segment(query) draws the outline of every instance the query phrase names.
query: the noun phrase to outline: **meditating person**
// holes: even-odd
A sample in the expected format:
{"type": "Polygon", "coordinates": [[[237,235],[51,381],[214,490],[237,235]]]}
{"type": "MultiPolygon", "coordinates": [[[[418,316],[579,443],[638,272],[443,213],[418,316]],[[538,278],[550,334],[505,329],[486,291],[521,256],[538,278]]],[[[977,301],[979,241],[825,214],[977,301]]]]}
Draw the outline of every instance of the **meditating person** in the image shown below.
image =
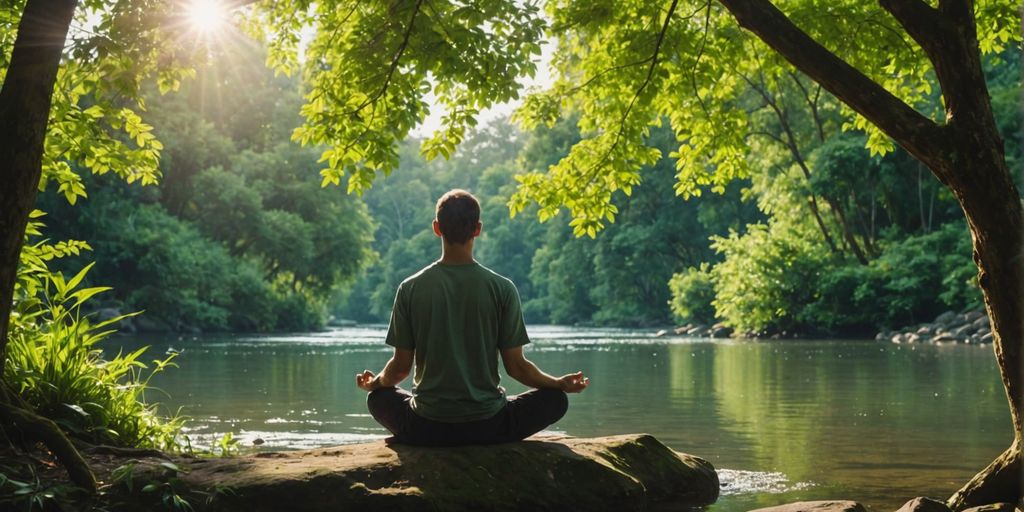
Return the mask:
{"type": "Polygon", "coordinates": [[[441,446],[511,442],[525,439],[561,419],[569,407],[566,394],[584,391],[590,381],[580,372],[553,378],[523,356],[523,346],[530,342],[523,320],[518,292],[513,282],[476,262],[473,256],[473,240],[481,234],[480,205],[476,198],[466,190],[452,189],[437,201],[433,232],[442,239],[441,258],[402,282],[398,288],[385,341],[395,351],[378,376],[368,370],[356,375],[356,385],[369,393],[367,401],[370,414],[394,435],[388,441],[418,445],[441,446]],[[497,365],[499,354],[508,375],[533,390],[509,397],[500,385],[497,365]],[[412,393],[397,387],[409,374],[415,363],[412,393]]]}

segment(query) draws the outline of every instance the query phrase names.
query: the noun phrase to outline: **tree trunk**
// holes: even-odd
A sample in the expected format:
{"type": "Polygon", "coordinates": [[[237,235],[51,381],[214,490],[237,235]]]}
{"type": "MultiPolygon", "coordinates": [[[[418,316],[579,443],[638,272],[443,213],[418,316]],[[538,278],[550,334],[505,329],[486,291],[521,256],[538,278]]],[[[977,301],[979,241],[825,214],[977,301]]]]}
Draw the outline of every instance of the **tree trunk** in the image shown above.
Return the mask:
{"type": "Polygon", "coordinates": [[[808,202],[810,209],[823,236],[832,254],[837,255],[840,253],[839,249],[832,238],[821,216],[814,192],[813,191],[809,193],[808,202]]]}
{"type": "Polygon", "coordinates": [[[45,137],[55,82],[65,41],[78,0],[28,0],[20,21],[10,63],[0,93],[0,377],[3,373],[14,285],[28,217],[34,206],[40,179],[45,137]]]}
{"type": "Polygon", "coordinates": [[[996,503],[1020,503],[1014,501],[1013,489],[1021,487],[1022,463],[1021,446],[1019,441],[1015,441],[1013,445],[1002,454],[949,499],[946,506],[957,511],[978,506],[996,503]]]}
{"type": "Polygon", "coordinates": [[[997,502],[1017,503],[1022,498],[1022,464],[1021,460],[1022,426],[1022,404],[1024,393],[1022,347],[1024,343],[1024,225],[1024,209],[1005,162],[1002,141],[993,124],[988,128],[981,123],[982,119],[964,119],[963,124],[954,123],[949,126],[958,132],[954,166],[948,185],[960,203],[967,218],[973,242],[973,258],[979,269],[979,281],[993,333],[993,347],[1008,399],[1014,433],[1010,448],[949,499],[949,507],[956,510],[997,502]]]}
{"type": "Polygon", "coordinates": [[[831,210],[835,213],[837,221],[840,227],[845,240],[856,258],[861,265],[868,265],[869,261],[861,248],[854,235],[845,213],[844,209],[840,201],[827,196],[826,199],[829,203],[831,210]]]}
{"type": "MultiPolygon", "coordinates": [[[[65,41],[78,0],[28,0],[19,25],[10,63],[0,93],[0,380],[3,375],[14,286],[28,217],[34,206],[40,179],[44,143],[54,87],[65,41]]],[[[96,480],[88,465],[70,441],[54,422],[32,412],[4,382],[0,381],[0,427],[8,436],[19,435],[23,441],[43,443],[66,469],[72,482],[89,492],[95,492],[96,480]]]]}

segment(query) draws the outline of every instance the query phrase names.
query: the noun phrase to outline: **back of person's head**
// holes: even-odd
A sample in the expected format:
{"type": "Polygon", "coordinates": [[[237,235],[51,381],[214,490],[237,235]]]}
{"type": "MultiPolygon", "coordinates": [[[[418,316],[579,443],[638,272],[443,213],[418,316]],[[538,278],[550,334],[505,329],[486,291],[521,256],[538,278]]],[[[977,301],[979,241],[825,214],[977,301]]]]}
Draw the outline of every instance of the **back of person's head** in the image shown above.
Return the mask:
{"type": "Polygon", "coordinates": [[[468,191],[460,189],[453,189],[441,196],[436,205],[436,218],[441,232],[446,242],[450,244],[465,244],[473,237],[480,219],[480,205],[477,199],[468,191]]]}

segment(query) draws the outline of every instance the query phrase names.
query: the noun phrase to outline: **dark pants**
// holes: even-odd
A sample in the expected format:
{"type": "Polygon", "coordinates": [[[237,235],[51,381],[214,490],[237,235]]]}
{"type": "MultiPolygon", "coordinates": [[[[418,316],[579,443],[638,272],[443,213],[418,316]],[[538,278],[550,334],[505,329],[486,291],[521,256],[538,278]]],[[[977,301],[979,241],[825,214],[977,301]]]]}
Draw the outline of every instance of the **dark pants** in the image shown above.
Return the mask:
{"type": "Polygon", "coordinates": [[[395,435],[390,441],[406,444],[428,446],[447,446],[512,442],[524,439],[542,430],[562,418],[567,411],[568,401],[566,394],[560,390],[546,389],[537,389],[508,398],[506,406],[491,418],[468,422],[452,423],[436,421],[421,417],[412,410],[410,403],[413,395],[400,388],[382,388],[369,393],[367,400],[369,411],[373,418],[395,435]]]}

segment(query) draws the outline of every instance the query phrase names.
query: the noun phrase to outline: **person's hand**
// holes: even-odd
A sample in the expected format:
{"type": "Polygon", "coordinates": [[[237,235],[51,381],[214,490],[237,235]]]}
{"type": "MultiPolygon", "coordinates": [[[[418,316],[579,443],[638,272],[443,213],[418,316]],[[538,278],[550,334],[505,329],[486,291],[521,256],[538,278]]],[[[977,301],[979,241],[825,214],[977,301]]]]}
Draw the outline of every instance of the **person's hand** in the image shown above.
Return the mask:
{"type": "Polygon", "coordinates": [[[356,374],[356,385],[361,389],[368,392],[373,391],[379,387],[379,381],[375,380],[375,376],[373,372],[365,369],[362,373],[356,374]]]}
{"type": "Polygon", "coordinates": [[[582,371],[580,371],[575,373],[562,376],[558,380],[559,385],[561,390],[567,393],[578,393],[586,389],[589,384],[589,379],[585,377],[582,371]]]}

